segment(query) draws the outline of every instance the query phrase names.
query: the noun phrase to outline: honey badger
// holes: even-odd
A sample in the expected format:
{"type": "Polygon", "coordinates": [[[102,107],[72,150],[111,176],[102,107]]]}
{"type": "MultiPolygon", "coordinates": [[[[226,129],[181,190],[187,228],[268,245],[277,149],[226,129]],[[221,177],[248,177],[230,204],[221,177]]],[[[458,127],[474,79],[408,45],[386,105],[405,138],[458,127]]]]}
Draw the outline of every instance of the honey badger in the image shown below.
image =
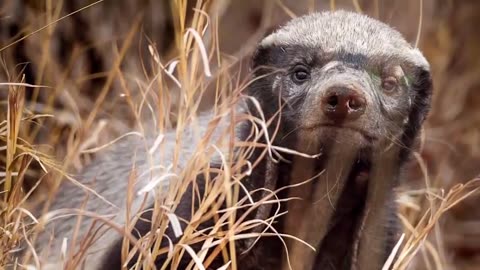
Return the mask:
{"type": "MultiPolygon", "coordinates": [[[[266,155],[247,179],[242,180],[250,192],[266,186],[275,191],[287,186],[293,186],[278,193],[279,198],[297,197],[301,200],[286,200],[281,206],[288,212],[273,224],[276,231],[298,237],[316,249],[311,249],[298,241],[287,240],[288,256],[282,243],[277,237],[264,237],[246,252],[246,244],[238,240],[238,269],[292,269],[296,270],[319,269],[381,269],[396,242],[398,231],[395,224],[394,189],[399,183],[402,168],[408,158],[429,108],[432,87],[428,62],[418,49],[414,48],[396,31],[380,22],[363,15],[342,11],[311,14],[294,19],[262,40],[252,58],[254,78],[246,93],[260,103],[265,119],[279,119],[279,130],[269,130],[270,135],[276,132],[272,144],[304,153],[311,156],[290,154],[275,163],[266,155]]],[[[120,208],[124,208],[128,174],[132,167],[131,150],[136,147],[134,142],[127,142],[116,149],[111,157],[99,160],[84,173],[96,177],[96,191],[120,208]]],[[[101,242],[108,248],[94,252],[85,269],[120,269],[123,264],[121,257],[122,241],[118,235],[109,234],[108,239],[101,242]]],[[[52,208],[78,207],[81,202],[73,186],[63,189],[52,208]]],[[[190,218],[192,192],[187,190],[175,214],[186,219],[190,218]]],[[[69,219],[56,224],[55,234],[58,239],[74,230],[76,219],[69,219]]],[[[151,229],[148,212],[132,231],[138,236],[146,234],[151,229]]],[[[237,131],[238,140],[246,140],[253,123],[244,123],[237,131]]],[[[247,101],[244,110],[255,116],[260,116],[254,101],[247,101]]],[[[100,212],[103,204],[92,197],[86,208],[100,212]]],[[[191,259],[184,255],[178,269],[186,269],[191,259]]],[[[208,269],[217,269],[225,263],[219,257],[208,269]]],[[[166,233],[173,242],[179,241],[169,227],[166,233]]],[[[159,268],[167,258],[161,256],[155,262],[159,268]]],[[[174,135],[167,133],[165,139],[174,144],[174,135]]],[[[136,166],[142,167],[146,161],[139,156],[136,166]]],[[[251,218],[263,217],[259,210],[251,218]]],[[[122,209],[117,220],[126,217],[122,209]]],[[[200,121],[208,121],[208,115],[200,117],[200,121]]],[[[118,213],[118,209],[106,211],[102,213],[118,213]]],[[[48,242],[40,235],[40,243],[48,242]]],[[[86,218],[78,229],[82,231],[86,218]]]]}

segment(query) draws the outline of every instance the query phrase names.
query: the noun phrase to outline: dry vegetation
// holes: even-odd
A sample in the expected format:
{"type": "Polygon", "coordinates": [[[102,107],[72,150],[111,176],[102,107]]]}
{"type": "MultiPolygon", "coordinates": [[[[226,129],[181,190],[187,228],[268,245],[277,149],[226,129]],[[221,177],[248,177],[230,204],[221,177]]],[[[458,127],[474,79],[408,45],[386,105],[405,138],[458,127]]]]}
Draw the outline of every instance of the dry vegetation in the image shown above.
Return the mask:
{"type": "MultiPolygon", "coordinates": [[[[181,138],[185,125],[195,125],[195,114],[204,108],[213,107],[219,116],[229,113],[238,120],[244,117],[231,112],[232,103],[243,97],[241,92],[249,82],[244,58],[252,51],[252,46],[267,28],[299,14],[316,9],[347,8],[370,14],[394,25],[414,43],[416,39],[432,65],[435,91],[432,112],[423,133],[420,151],[415,153],[406,175],[407,181],[400,190],[401,217],[405,230],[393,269],[478,269],[480,265],[480,212],[475,205],[478,200],[480,149],[480,97],[474,93],[480,86],[480,37],[473,21],[479,22],[480,4],[476,1],[445,1],[425,0],[422,9],[417,1],[335,1],[304,1],[298,6],[295,1],[172,1],[170,5],[160,4],[155,1],[117,1],[76,1],[83,4],[71,4],[66,1],[24,1],[8,0],[0,6],[0,157],[0,268],[13,258],[22,241],[33,242],[32,232],[46,221],[30,214],[37,204],[51,198],[62,180],[75,181],[73,174],[90,162],[92,158],[124,136],[155,137],[159,140],[166,129],[176,128],[177,138],[181,138]]],[[[244,163],[231,164],[233,146],[240,147],[239,160],[246,161],[254,145],[241,145],[231,140],[231,130],[226,130],[220,139],[227,150],[221,156],[228,169],[219,173],[217,181],[211,181],[190,226],[184,231],[180,245],[166,249],[155,249],[153,255],[143,251],[138,263],[148,266],[159,252],[172,252],[174,261],[192,251],[188,246],[198,241],[207,239],[204,245],[216,254],[221,253],[235,270],[235,257],[227,258],[226,250],[235,248],[231,239],[249,238],[254,239],[262,232],[244,233],[249,229],[273,220],[249,222],[234,214],[236,207],[256,208],[264,204],[275,204],[274,192],[268,200],[250,204],[250,198],[237,198],[243,174],[240,168],[244,163]],[[218,223],[206,231],[195,231],[198,224],[212,216],[218,223]],[[228,211],[217,213],[210,207],[224,202],[230,207],[228,211]]],[[[206,135],[184,169],[169,171],[183,181],[174,182],[167,194],[160,194],[153,216],[157,216],[160,233],[169,222],[176,223],[174,215],[162,215],[173,211],[187,185],[199,174],[205,174],[210,160],[219,150],[211,146],[212,139],[206,135]]],[[[153,237],[137,240],[127,234],[125,238],[139,248],[142,244],[157,246],[161,239],[153,237]]],[[[74,269],[81,261],[81,251],[75,258],[72,250],[64,250],[68,269],[74,269]]],[[[206,252],[192,256],[199,262],[212,263],[206,252]]],[[[274,155],[287,150],[255,145],[266,148],[264,154],[274,155]]],[[[149,149],[162,150],[161,143],[145,146],[149,149]]],[[[99,217],[110,227],[121,229],[104,217],[99,217]]],[[[36,267],[36,255],[32,254],[29,264],[36,267]]],[[[211,121],[209,128],[214,129],[220,118],[211,121]]],[[[251,119],[270,125],[268,119],[251,119]]],[[[251,136],[259,136],[263,130],[255,130],[251,136]]],[[[48,219],[65,213],[49,213],[48,219]]],[[[123,256],[129,258],[129,250],[125,249],[123,256]]]]}

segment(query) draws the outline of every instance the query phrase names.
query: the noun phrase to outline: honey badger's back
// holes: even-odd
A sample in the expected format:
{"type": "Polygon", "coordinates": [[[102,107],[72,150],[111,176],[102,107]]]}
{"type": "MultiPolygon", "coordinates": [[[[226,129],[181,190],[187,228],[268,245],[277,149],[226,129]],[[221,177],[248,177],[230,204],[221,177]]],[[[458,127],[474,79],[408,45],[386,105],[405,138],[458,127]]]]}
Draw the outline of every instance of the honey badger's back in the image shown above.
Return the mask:
{"type": "MultiPolygon", "coordinates": [[[[341,265],[345,268],[376,269],[383,262],[387,247],[384,242],[392,238],[387,235],[392,227],[384,222],[392,213],[385,205],[394,200],[392,189],[398,182],[399,171],[409,153],[428,109],[430,90],[428,64],[419,51],[413,48],[395,31],[383,24],[361,15],[344,12],[312,14],[294,20],[261,42],[254,57],[255,79],[247,93],[257,99],[267,119],[277,117],[276,112],[282,107],[280,117],[281,125],[273,144],[314,155],[322,152],[322,157],[315,159],[289,155],[291,163],[281,162],[275,164],[266,157],[247,181],[253,187],[263,187],[270,176],[275,175],[274,189],[299,183],[316,176],[315,180],[280,194],[284,197],[303,197],[301,202],[284,202],[284,209],[290,212],[273,226],[285,233],[297,236],[317,248],[317,254],[292,242],[288,242],[290,254],[294,254],[294,269],[324,269],[341,265]],[[384,72],[390,76],[398,76],[402,81],[397,93],[384,93],[384,72]],[[329,182],[347,191],[346,196],[338,194],[329,197],[329,182]],[[358,197],[359,201],[348,200],[349,194],[358,197]],[[378,68],[370,75],[366,70],[372,67],[378,68]],[[351,214],[356,222],[345,221],[351,214]],[[339,223],[348,229],[337,228],[339,223]],[[344,231],[350,238],[342,237],[344,231]],[[334,211],[332,205],[341,210],[334,211]],[[348,223],[359,223],[352,226],[348,223]]],[[[127,176],[130,169],[131,147],[128,143],[118,152],[127,159],[100,161],[86,172],[97,176],[98,188],[104,192],[125,188],[127,176]],[[112,173],[111,166],[124,169],[120,174],[112,173]]],[[[266,244],[243,256],[250,264],[241,269],[287,269],[281,243],[270,239],[261,241],[266,244]]],[[[124,196],[105,194],[118,205],[125,205],[124,196]]],[[[107,260],[118,260],[111,265],[120,265],[119,248],[114,245],[112,250],[116,257],[107,260]]],[[[102,203],[97,198],[90,208],[96,212],[102,203]]],[[[73,231],[70,222],[60,231],[73,231]]],[[[240,129],[240,136],[244,137],[250,130],[240,129]]],[[[100,242],[108,249],[112,241],[100,242]]],[[[65,196],[58,205],[72,200],[65,196]]],[[[117,220],[125,219],[122,211],[117,220]]],[[[144,158],[139,161],[139,166],[146,163],[144,158]]],[[[170,144],[176,141],[170,136],[170,144]]]]}
{"type": "MultiPolygon", "coordinates": [[[[121,238],[121,233],[111,228],[101,220],[91,223],[96,219],[94,215],[102,216],[104,219],[122,226],[127,218],[127,195],[132,194],[133,201],[129,206],[132,212],[129,218],[136,214],[142,203],[151,204],[153,199],[151,191],[138,195],[139,191],[153,181],[158,181],[160,175],[173,171],[181,170],[192,155],[201,138],[205,135],[209,123],[214,117],[211,113],[199,114],[196,120],[185,129],[181,131],[181,148],[176,150],[176,130],[170,130],[160,136],[163,138],[149,136],[144,138],[134,135],[129,136],[114,144],[112,149],[103,153],[76,178],[82,186],[74,183],[70,180],[64,180],[49,210],[62,215],[48,223],[44,231],[40,233],[35,246],[37,252],[42,252],[40,258],[44,269],[61,269],[64,265],[62,251],[64,237],[67,241],[67,256],[73,255],[81,249],[82,242],[87,234],[94,236],[95,240],[87,252],[84,269],[100,269],[102,259],[117,239],[121,238]],[[177,163],[177,168],[168,168],[173,162],[174,153],[178,154],[180,158],[177,163]],[[158,145],[155,151],[151,151],[154,145],[158,145]],[[128,179],[135,179],[131,184],[128,179]],[[76,244],[71,243],[76,237],[76,244]],[[136,174],[131,177],[132,172],[136,174]]],[[[224,118],[214,131],[211,140],[216,140],[224,130],[226,126],[224,118]]],[[[166,178],[155,187],[166,187],[170,180],[166,178]]],[[[71,256],[67,260],[73,260],[71,256]]]]}

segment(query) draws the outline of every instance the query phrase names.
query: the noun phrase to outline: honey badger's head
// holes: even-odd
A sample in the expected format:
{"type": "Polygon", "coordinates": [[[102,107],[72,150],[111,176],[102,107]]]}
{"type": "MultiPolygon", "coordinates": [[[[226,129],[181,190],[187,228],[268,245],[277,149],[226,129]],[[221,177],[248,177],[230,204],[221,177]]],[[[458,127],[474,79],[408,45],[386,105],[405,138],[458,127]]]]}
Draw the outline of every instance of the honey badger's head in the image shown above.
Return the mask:
{"type": "Polygon", "coordinates": [[[409,148],[423,121],[427,112],[431,91],[429,65],[420,52],[404,40],[400,33],[380,22],[359,14],[338,11],[310,15],[295,19],[263,40],[254,55],[253,64],[257,77],[263,75],[250,89],[250,94],[258,98],[271,113],[279,108],[278,96],[282,101],[283,134],[277,136],[277,143],[296,148],[299,140],[291,137],[300,134],[292,130],[297,130],[304,134],[301,140],[317,140],[321,138],[327,139],[335,134],[336,141],[354,144],[375,144],[387,141],[402,144],[405,148],[409,148]],[[293,140],[298,142],[294,145],[290,145],[293,140]]]}

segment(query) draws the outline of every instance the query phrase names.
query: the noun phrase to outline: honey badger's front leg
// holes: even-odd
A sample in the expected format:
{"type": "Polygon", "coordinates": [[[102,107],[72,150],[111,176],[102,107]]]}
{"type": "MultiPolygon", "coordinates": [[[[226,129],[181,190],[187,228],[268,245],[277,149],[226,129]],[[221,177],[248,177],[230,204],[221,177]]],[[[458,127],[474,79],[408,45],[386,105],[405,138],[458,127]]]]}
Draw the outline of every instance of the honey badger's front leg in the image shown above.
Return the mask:
{"type": "Polygon", "coordinates": [[[368,185],[368,193],[365,204],[361,227],[359,229],[356,241],[356,252],[352,259],[352,269],[376,269],[384,263],[387,256],[392,252],[392,248],[398,238],[395,234],[399,228],[392,224],[392,220],[396,220],[396,212],[390,212],[397,209],[394,206],[394,185],[398,180],[399,172],[399,152],[397,147],[391,147],[390,149],[384,150],[372,159],[373,166],[370,173],[370,181],[368,185]]]}
{"type": "MultiPolygon", "coordinates": [[[[315,177],[312,181],[290,191],[288,196],[301,198],[301,200],[293,200],[288,203],[288,213],[285,222],[285,233],[292,235],[307,242],[314,247],[315,251],[300,242],[293,240],[289,240],[288,251],[290,265],[285,255],[282,269],[352,269],[379,269],[391,251],[392,245],[396,240],[397,227],[393,223],[396,219],[393,190],[399,174],[399,148],[391,145],[383,145],[377,149],[358,149],[349,143],[341,144],[330,143],[331,147],[324,149],[325,156],[317,160],[300,157],[294,159],[291,177],[291,181],[302,182],[309,178],[315,177]]],[[[336,135],[341,138],[341,134],[336,135]]]]}

